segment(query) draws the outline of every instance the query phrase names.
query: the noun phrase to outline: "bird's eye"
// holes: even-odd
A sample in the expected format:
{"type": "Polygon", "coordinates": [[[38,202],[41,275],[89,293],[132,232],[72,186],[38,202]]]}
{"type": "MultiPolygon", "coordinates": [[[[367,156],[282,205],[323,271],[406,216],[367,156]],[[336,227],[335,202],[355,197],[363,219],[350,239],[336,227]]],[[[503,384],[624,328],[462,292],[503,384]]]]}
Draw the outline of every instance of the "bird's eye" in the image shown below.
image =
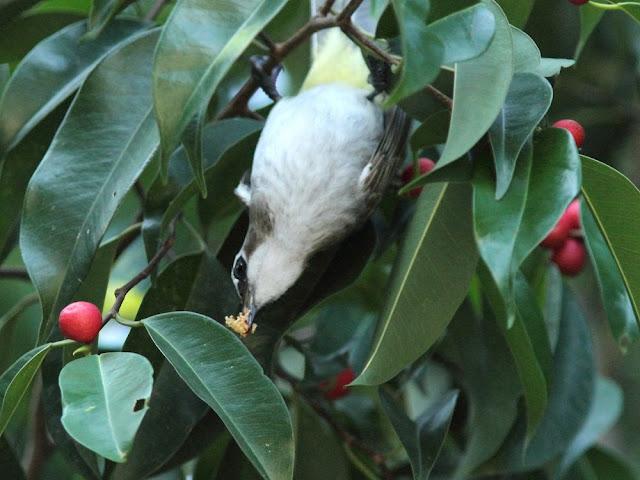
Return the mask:
{"type": "Polygon", "coordinates": [[[246,262],[244,258],[240,256],[236,261],[232,272],[235,279],[242,281],[246,280],[247,271],[247,267],[246,262]]]}

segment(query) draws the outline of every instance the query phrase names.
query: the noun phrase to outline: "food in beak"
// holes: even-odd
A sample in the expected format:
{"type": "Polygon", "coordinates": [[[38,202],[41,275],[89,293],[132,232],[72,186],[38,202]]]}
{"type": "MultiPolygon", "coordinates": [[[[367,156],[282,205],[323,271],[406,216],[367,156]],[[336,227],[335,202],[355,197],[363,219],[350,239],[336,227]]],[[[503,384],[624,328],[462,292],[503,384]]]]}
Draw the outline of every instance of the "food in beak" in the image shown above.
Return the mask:
{"type": "Polygon", "coordinates": [[[225,323],[229,328],[242,337],[247,337],[250,333],[253,334],[257,328],[257,324],[250,322],[250,310],[246,307],[236,316],[231,315],[225,317],[225,323]]]}

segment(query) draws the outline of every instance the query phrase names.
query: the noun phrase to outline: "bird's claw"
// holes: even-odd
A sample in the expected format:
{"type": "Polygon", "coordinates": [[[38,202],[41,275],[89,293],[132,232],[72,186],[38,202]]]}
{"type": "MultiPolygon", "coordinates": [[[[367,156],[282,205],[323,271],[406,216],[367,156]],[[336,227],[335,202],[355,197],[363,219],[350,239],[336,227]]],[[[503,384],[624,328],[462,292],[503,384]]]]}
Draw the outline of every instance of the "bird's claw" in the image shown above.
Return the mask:
{"type": "Polygon", "coordinates": [[[275,102],[277,102],[281,97],[276,87],[276,80],[283,67],[279,64],[272,69],[271,73],[267,73],[264,68],[269,58],[268,56],[254,55],[249,58],[252,66],[252,76],[258,83],[267,96],[275,102]]]}

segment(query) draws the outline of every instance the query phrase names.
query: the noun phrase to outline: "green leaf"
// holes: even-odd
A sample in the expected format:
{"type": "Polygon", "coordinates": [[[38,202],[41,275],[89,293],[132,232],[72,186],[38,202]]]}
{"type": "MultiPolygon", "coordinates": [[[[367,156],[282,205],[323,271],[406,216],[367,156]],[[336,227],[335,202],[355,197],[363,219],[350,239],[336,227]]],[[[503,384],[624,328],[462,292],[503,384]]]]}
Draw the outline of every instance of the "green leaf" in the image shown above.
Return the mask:
{"type": "Polygon", "coordinates": [[[478,318],[466,302],[457,313],[450,327],[449,335],[462,373],[461,380],[468,398],[468,430],[470,434],[462,457],[459,461],[454,478],[468,478],[471,471],[494,455],[510,431],[517,416],[517,407],[521,392],[520,382],[508,346],[499,330],[498,323],[492,317],[478,318]]]}
{"type": "Polygon", "coordinates": [[[488,8],[482,5],[475,6],[456,12],[429,25],[427,30],[438,37],[444,47],[442,65],[450,65],[475,58],[485,52],[493,39],[495,32],[495,16],[488,8]]]}
{"type": "Polygon", "coordinates": [[[640,233],[640,225],[633,220],[640,214],[640,192],[631,181],[615,169],[588,157],[582,155],[583,181],[583,197],[592,213],[596,223],[610,251],[614,258],[631,301],[636,318],[640,318],[638,303],[640,296],[640,271],[637,267],[640,261],[640,253],[637,248],[637,240],[640,233]],[[624,204],[624,208],[619,207],[624,204]]]}
{"type": "Polygon", "coordinates": [[[572,67],[575,63],[575,61],[571,59],[555,58],[549,58],[543,57],[539,66],[536,72],[540,75],[546,78],[551,77],[558,75],[563,68],[567,68],[572,67]]]}
{"type": "Polygon", "coordinates": [[[377,334],[369,358],[355,384],[373,385],[385,382],[428,350],[444,331],[467,292],[476,264],[477,254],[473,239],[470,210],[470,192],[468,186],[463,184],[435,184],[424,189],[420,197],[414,217],[407,229],[404,242],[393,270],[387,301],[380,319],[377,334]]]}
{"type": "Polygon", "coordinates": [[[253,40],[286,4],[286,0],[241,0],[221,5],[213,5],[206,0],[180,0],[172,12],[164,27],[155,53],[153,81],[153,91],[155,110],[161,137],[161,170],[166,178],[168,161],[189,123],[206,105],[218,85],[233,64],[253,40]]]}
{"type": "Polygon", "coordinates": [[[518,28],[523,28],[526,23],[533,8],[534,0],[497,0],[498,4],[502,7],[510,23],[518,28]]]}
{"type": "Polygon", "coordinates": [[[500,199],[504,196],[511,182],[516,165],[516,161],[525,143],[544,116],[551,105],[553,93],[551,86],[545,79],[537,75],[529,73],[515,73],[507,97],[499,115],[489,131],[489,137],[493,150],[496,173],[496,198],[500,199]]]}
{"type": "Polygon", "coordinates": [[[4,432],[8,424],[23,398],[29,389],[45,357],[51,348],[51,344],[47,343],[39,346],[25,353],[8,368],[0,377],[0,398],[1,402],[0,411],[0,436],[4,432]]]}
{"type": "Polygon", "coordinates": [[[590,210],[583,203],[582,208],[582,227],[591,262],[599,285],[602,300],[613,335],[623,351],[640,337],[640,331],[632,303],[615,260],[590,210]]]}
{"type": "Polygon", "coordinates": [[[206,108],[194,117],[187,127],[183,135],[183,143],[191,168],[195,182],[203,198],[207,198],[207,187],[204,174],[204,165],[205,161],[203,151],[203,135],[204,123],[206,115],[206,108]]]}
{"type": "Polygon", "coordinates": [[[105,60],[87,79],[72,105],[43,160],[31,179],[25,197],[24,211],[20,234],[20,245],[25,263],[41,299],[43,308],[43,321],[40,338],[46,339],[54,327],[59,310],[72,298],[89,269],[93,256],[108,225],[120,202],[148,162],[158,143],[158,134],[151,110],[149,57],[155,45],[157,34],[152,32],[134,40],[105,60]],[[74,179],[73,195],[69,194],[68,181],[74,179]],[[127,93],[122,92],[122,83],[127,82],[127,93]]]}
{"type": "Polygon", "coordinates": [[[189,312],[176,312],[158,315],[144,320],[145,327],[153,340],[187,385],[219,415],[242,450],[261,474],[267,478],[287,480],[293,478],[294,451],[292,426],[286,406],[275,385],[264,375],[260,366],[236,336],[226,328],[205,316],[189,312]]]}
{"type": "Polygon", "coordinates": [[[27,309],[32,306],[38,304],[38,298],[37,294],[33,293],[24,297],[14,305],[0,317],[0,371],[4,371],[5,364],[6,360],[10,360],[6,358],[5,354],[11,351],[11,344],[13,337],[10,333],[15,326],[16,322],[27,309]]]}
{"type": "Polygon", "coordinates": [[[579,9],[580,19],[580,34],[576,49],[573,59],[578,60],[589,38],[601,20],[605,12],[604,10],[588,5],[584,5],[579,9]]]}
{"type": "Polygon", "coordinates": [[[622,411],[623,405],[623,396],[621,388],[612,381],[602,377],[597,377],[595,385],[591,408],[582,427],[568,448],[563,454],[555,473],[555,478],[560,479],[573,463],[611,429],[618,419],[622,411]]]}
{"type": "Polygon", "coordinates": [[[87,76],[104,57],[120,48],[133,37],[139,35],[145,24],[128,20],[120,20],[112,24],[100,37],[93,41],[81,41],[87,29],[84,22],[72,24],[42,41],[23,59],[14,72],[0,99],[0,153],[7,151],[20,141],[26,134],[76,90],[87,76]]]}
{"type": "MultiPolygon", "coordinates": [[[[169,363],[165,362],[144,329],[134,329],[129,335],[124,349],[143,354],[150,360],[157,374],[150,402],[152,407],[143,420],[127,462],[116,467],[113,478],[118,480],[146,478],[165,464],[182,446],[208,409],[207,405],[198,398],[183,382],[169,363]]],[[[210,253],[206,252],[179,257],[164,269],[145,296],[138,312],[139,319],[167,311],[189,310],[219,318],[238,310],[238,299],[229,274],[210,253]]],[[[211,428],[211,435],[216,432],[211,428]]]]}
{"type": "Polygon", "coordinates": [[[556,129],[547,129],[534,138],[533,161],[525,209],[519,231],[514,252],[514,266],[519,267],[528,256],[552,229],[569,204],[579,193],[581,182],[581,172],[580,159],[574,140],[566,130],[556,129]]]}
{"type": "Polygon", "coordinates": [[[0,438],[0,468],[4,476],[13,480],[25,480],[25,475],[20,465],[20,463],[9,444],[4,436],[0,438]]]}
{"type": "Polygon", "coordinates": [[[489,129],[498,115],[507,95],[513,73],[512,46],[510,27],[502,11],[493,0],[483,0],[483,4],[489,8],[495,17],[496,28],[494,37],[488,49],[479,57],[456,64],[452,115],[447,142],[436,168],[441,168],[463,156],[489,129]]]}
{"type": "Polygon", "coordinates": [[[637,473],[632,466],[625,461],[617,453],[601,447],[591,449],[588,453],[587,458],[593,470],[598,476],[598,480],[633,480],[637,479],[637,473]]]}
{"type": "Polygon", "coordinates": [[[438,74],[442,63],[444,48],[443,44],[436,34],[430,32],[425,23],[429,10],[429,2],[424,0],[391,0],[399,26],[403,57],[402,68],[399,78],[394,88],[385,102],[388,107],[415,93],[433,81],[438,74]]]}
{"type": "Polygon", "coordinates": [[[511,27],[511,33],[513,44],[514,72],[534,72],[540,67],[541,59],[541,53],[537,45],[531,37],[524,32],[515,27],[511,27]]]}
{"type": "Polygon", "coordinates": [[[87,38],[97,38],[103,31],[108,24],[113,18],[126,4],[126,0],[92,0],[91,8],[87,22],[88,33],[86,35],[87,38]]]}
{"type": "Polygon", "coordinates": [[[328,479],[345,480],[350,479],[349,466],[341,442],[329,425],[308,406],[303,399],[295,396],[294,409],[294,423],[296,443],[296,461],[294,478],[309,480],[324,480],[328,479]]]}
{"type": "Polygon", "coordinates": [[[9,252],[16,236],[21,214],[25,192],[30,178],[46,152],[66,110],[65,105],[62,105],[52,113],[29,133],[16,147],[9,151],[0,167],[0,263],[3,259],[2,251],[9,252]]]}
{"type": "Polygon", "coordinates": [[[418,128],[415,129],[410,138],[410,144],[413,152],[418,152],[420,149],[444,143],[446,142],[448,127],[449,129],[450,112],[447,110],[442,110],[430,116],[423,121],[418,128]]]}
{"type": "Polygon", "coordinates": [[[59,382],[62,397],[63,413],[61,420],[65,429],[76,441],[102,456],[115,462],[125,462],[132,446],[134,437],[147,410],[153,383],[153,368],[145,357],[134,353],[124,352],[114,352],[84,357],[70,362],[60,372],[59,382]]]}
{"type": "Polygon", "coordinates": [[[4,25],[0,32],[0,63],[14,63],[18,62],[38,43],[69,24],[81,20],[82,16],[73,13],[63,12],[50,12],[44,13],[28,12],[4,25]]]}
{"type": "Polygon", "coordinates": [[[3,0],[0,4],[0,26],[4,26],[4,24],[22,12],[28,9],[36,3],[37,3],[37,0],[3,0]]]}
{"type": "Polygon", "coordinates": [[[566,450],[583,426],[591,407],[595,382],[595,367],[590,332],[581,312],[566,287],[563,295],[562,316],[558,342],[554,358],[553,378],[550,386],[548,406],[535,434],[529,442],[525,443],[525,428],[516,428],[511,436],[505,443],[506,449],[501,455],[509,471],[523,471],[538,468],[566,450]]]}
{"type": "MultiPolygon", "coordinates": [[[[200,209],[206,211],[208,218],[220,218],[237,208],[242,208],[233,191],[245,170],[249,168],[258,133],[264,123],[246,119],[230,119],[214,123],[205,127],[203,134],[205,187],[213,194],[200,202],[200,209]]],[[[153,255],[159,246],[159,239],[163,237],[171,221],[198,191],[198,186],[190,169],[186,149],[179,149],[172,158],[169,173],[169,183],[165,185],[159,175],[150,188],[145,205],[145,218],[143,228],[146,249],[149,256],[153,255]]]]}
{"type": "Polygon", "coordinates": [[[381,388],[379,392],[382,405],[393,426],[408,454],[415,480],[427,480],[438,458],[448,432],[454,410],[458,397],[458,391],[452,391],[446,394],[432,405],[416,419],[415,423],[410,420],[387,391],[381,388]]]}

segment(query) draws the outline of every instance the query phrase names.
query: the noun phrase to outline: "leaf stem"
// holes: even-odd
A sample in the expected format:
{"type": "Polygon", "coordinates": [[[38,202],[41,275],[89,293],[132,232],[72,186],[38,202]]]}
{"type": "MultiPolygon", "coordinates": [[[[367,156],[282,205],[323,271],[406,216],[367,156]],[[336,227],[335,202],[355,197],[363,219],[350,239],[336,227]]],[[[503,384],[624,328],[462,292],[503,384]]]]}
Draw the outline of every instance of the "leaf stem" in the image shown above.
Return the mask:
{"type": "Polygon", "coordinates": [[[53,348],[60,348],[78,343],[78,342],[75,341],[70,339],[64,339],[54,342],[50,343],[50,347],[53,348]]]}
{"type": "Polygon", "coordinates": [[[26,270],[21,268],[5,267],[7,268],[0,268],[0,278],[12,279],[28,281],[30,280],[29,276],[26,270]]]}
{"type": "Polygon", "coordinates": [[[635,2],[610,3],[606,4],[600,3],[592,0],[589,1],[589,5],[599,9],[606,10],[624,10],[624,6],[634,6],[639,5],[635,2]]]}

